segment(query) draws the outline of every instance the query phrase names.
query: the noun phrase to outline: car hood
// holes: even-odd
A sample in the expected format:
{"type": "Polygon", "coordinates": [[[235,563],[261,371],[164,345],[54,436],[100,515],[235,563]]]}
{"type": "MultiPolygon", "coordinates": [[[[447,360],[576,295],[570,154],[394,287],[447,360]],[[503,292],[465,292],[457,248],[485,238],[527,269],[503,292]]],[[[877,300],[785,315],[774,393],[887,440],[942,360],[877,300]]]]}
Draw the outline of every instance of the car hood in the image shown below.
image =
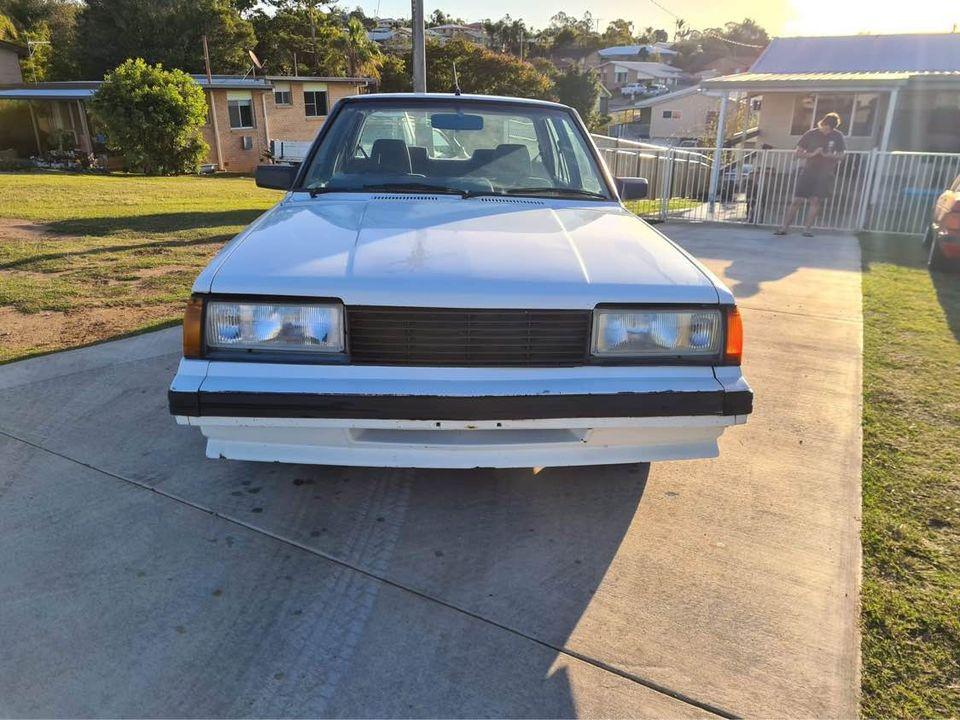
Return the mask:
{"type": "Polygon", "coordinates": [[[442,196],[368,195],[336,194],[311,199],[291,195],[227,245],[196,281],[195,292],[337,298],[350,305],[392,305],[430,307],[592,308],[599,303],[718,303],[718,289],[699,265],[654,229],[614,203],[442,196]]]}

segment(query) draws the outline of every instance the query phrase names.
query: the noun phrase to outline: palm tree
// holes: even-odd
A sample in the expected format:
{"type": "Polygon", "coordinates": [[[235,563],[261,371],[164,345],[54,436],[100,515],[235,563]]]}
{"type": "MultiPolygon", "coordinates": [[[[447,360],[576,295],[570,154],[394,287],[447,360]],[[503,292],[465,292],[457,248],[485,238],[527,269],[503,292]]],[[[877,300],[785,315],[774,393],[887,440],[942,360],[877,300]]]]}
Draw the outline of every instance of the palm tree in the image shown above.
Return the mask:
{"type": "Polygon", "coordinates": [[[359,77],[363,75],[375,75],[381,61],[381,54],[378,46],[368,38],[366,30],[360,21],[351,17],[335,42],[335,47],[344,54],[347,64],[347,74],[351,77],[359,77]]]}

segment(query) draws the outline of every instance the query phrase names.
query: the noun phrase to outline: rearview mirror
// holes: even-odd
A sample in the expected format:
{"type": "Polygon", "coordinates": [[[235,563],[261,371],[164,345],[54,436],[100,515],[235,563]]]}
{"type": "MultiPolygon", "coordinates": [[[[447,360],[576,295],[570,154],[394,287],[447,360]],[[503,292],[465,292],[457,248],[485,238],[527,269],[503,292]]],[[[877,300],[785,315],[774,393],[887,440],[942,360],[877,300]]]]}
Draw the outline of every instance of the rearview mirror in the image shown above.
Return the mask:
{"type": "Polygon", "coordinates": [[[291,165],[269,164],[267,165],[258,165],[255,171],[255,181],[257,186],[265,188],[281,190],[289,190],[293,185],[299,168],[291,165]]]}
{"type": "Polygon", "coordinates": [[[484,125],[484,121],[483,116],[458,113],[436,113],[431,115],[431,126],[436,129],[447,130],[461,130],[478,131],[483,129],[484,125]]]}
{"type": "Polygon", "coordinates": [[[615,182],[621,201],[627,201],[647,198],[648,193],[648,180],[645,178],[631,177],[617,177],[615,182]]]}

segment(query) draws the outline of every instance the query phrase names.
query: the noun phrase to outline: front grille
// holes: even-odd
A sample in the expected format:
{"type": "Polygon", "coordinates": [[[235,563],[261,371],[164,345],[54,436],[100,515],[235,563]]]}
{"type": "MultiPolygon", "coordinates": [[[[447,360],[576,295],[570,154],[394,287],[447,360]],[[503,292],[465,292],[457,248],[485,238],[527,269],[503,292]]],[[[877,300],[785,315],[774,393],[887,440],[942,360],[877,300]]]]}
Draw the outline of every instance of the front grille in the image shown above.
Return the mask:
{"type": "Polygon", "coordinates": [[[347,307],[348,337],[351,362],[359,364],[453,366],[555,366],[584,364],[587,360],[591,317],[591,311],[550,310],[489,310],[429,308],[347,307]]]}

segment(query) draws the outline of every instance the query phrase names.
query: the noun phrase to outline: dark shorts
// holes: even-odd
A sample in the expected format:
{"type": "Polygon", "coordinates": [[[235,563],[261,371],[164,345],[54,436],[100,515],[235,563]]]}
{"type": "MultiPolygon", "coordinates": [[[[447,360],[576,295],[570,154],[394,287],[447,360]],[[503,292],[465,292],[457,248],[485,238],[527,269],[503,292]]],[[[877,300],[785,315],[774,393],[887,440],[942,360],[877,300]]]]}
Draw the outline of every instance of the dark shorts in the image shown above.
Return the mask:
{"type": "Polygon", "coordinates": [[[804,199],[815,198],[827,198],[831,195],[834,183],[834,177],[831,172],[813,171],[804,170],[800,172],[797,182],[795,192],[795,197],[804,199]]]}

